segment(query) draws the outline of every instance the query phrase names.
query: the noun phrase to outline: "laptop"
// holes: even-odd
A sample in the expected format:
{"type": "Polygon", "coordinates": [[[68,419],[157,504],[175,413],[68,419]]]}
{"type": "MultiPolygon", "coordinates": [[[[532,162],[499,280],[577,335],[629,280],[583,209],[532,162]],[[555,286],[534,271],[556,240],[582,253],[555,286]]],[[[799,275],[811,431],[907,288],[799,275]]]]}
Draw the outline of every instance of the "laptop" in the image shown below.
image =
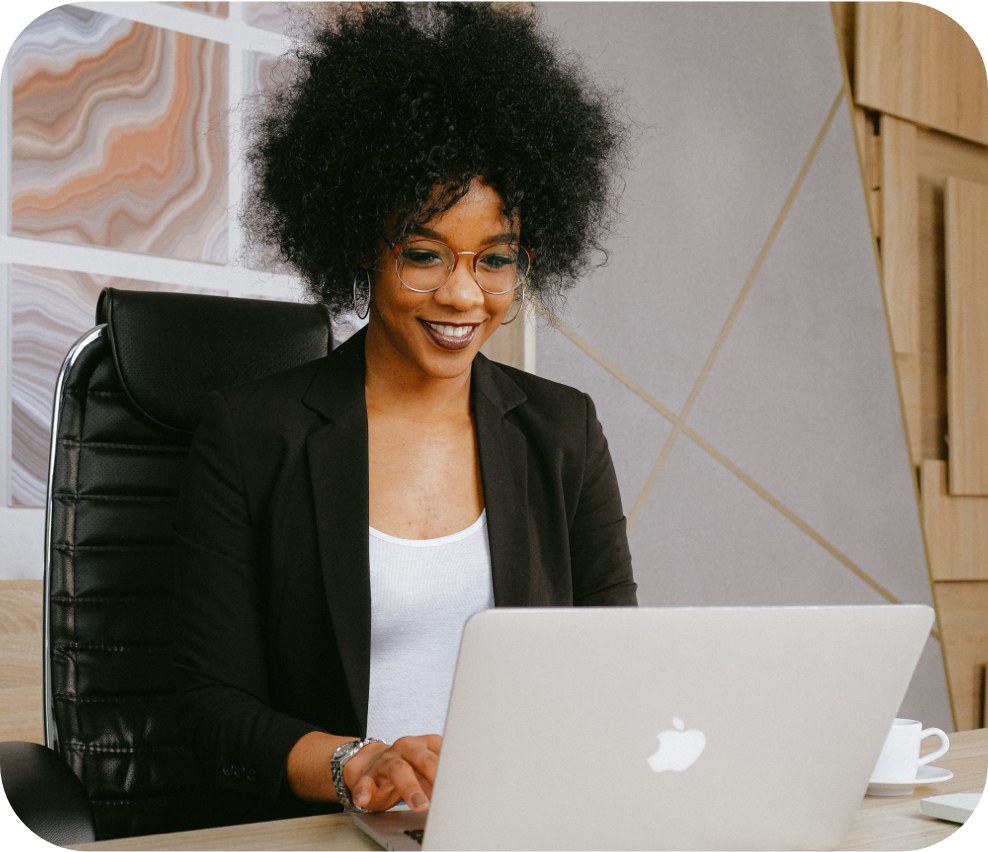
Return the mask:
{"type": "Polygon", "coordinates": [[[923,605],[812,607],[491,609],[471,617],[464,630],[430,809],[425,815],[399,811],[354,816],[358,826],[386,849],[521,849],[784,850],[836,848],[848,829],[934,622],[933,610],[923,605]]]}

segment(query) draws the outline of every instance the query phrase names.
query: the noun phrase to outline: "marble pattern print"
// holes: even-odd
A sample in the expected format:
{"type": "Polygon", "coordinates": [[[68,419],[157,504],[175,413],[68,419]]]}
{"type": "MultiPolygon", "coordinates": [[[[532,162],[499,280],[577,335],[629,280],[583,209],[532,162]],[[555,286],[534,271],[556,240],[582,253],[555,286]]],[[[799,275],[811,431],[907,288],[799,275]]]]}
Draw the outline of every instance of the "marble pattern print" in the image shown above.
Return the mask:
{"type": "Polygon", "coordinates": [[[283,32],[286,18],[286,12],[289,7],[299,5],[294,4],[275,2],[249,2],[246,8],[246,22],[250,25],[276,32],[283,32]]]}
{"type": "Polygon", "coordinates": [[[166,0],[162,5],[178,6],[205,13],[214,15],[225,18],[229,16],[229,2],[169,2],[166,0]]]}
{"type": "Polygon", "coordinates": [[[106,247],[181,259],[226,264],[228,253],[228,46],[72,6],[62,6],[39,17],[16,39],[7,61],[12,80],[12,233],[19,236],[106,247]]]}
{"type": "Polygon", "coordinates": [[[333,17],[344,3],[332,2],[309,3],[289,2],[252,2],[247,5],[246,22],[250,25],[276,32],[283,33],[291,30],[293,18],[315,16],[321,18],[333,17]]]}
{"type": "Polygon", "coordinates": [[[74,342],[94,325],[95,307],[100,292],[106,286],[147,291],[166,291],[227,295],[227,291],[188,287],[15,264],[11,266],[11,418],[10,501],[13,506],[41,507],[45,503],[52,406],[56,379],[64,357],[74,342]]]}

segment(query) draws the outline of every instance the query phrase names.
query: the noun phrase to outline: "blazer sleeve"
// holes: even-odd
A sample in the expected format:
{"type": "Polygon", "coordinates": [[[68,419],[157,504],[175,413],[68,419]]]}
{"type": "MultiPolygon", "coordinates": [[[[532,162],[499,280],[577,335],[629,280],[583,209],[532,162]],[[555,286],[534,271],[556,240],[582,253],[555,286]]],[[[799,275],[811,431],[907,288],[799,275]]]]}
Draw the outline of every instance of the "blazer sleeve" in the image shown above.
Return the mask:
{"type": "Polygon", "coordinates": [[[235,427],[228,403],[218,392],[208,398],[205,414],[194,437],[176,515],[174,540],[177,626],[175,667],[179,696],[178,717],[186,739],[211,770],[218,785],[272,799],[286,794],[286,763],[291,748],[304,735],[319,728],[270,709],[265,640],[265,583],[260,571],[258,535],[250,515],[235,427]]]}
{"type": "Polygon", "coordinates": [[[623,513],[618,483],[606,441],[590,397],[583,393],[586,407],[586,455],[583,482],[569,536],[575,606],[637,606],[637,599],[626,530],[626,520],[623,513]]]}

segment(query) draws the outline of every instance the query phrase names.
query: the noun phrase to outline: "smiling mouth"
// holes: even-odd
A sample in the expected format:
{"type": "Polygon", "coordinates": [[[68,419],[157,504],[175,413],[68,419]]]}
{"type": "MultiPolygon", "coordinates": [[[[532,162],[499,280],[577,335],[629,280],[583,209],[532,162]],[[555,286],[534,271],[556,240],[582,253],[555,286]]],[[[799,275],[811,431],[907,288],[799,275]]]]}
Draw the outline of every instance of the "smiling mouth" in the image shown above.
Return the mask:
{"type": "Polygon", "coordinates": [[[432,340],[440,347],[449,350],[459,350],[467,347],[473,342],[480,324],[455,325],[451,324],[435,323],[420,319],[421,323],[432,340]]]}

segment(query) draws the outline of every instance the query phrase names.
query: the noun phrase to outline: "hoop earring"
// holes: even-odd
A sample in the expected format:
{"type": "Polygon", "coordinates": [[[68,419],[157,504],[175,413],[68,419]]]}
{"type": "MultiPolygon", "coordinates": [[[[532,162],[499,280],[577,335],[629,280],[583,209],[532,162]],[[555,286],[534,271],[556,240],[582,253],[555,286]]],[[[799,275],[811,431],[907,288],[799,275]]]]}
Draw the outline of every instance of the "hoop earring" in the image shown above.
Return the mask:
{"type": "Polygon", "coordinates": [[[363,320],[367,318],[369,314],[370,304],[371,278],[368,270],[364,270],[367,277],[368,291],[368,298],[365,312],[361,314],[358,307],[357,292],[357,280],[359,272],[355,274],[353,282],[353,302],[354,312],[359,319],[363,320]]]}
{"type": "Polygon", "coordinates": [[[500,325],[507,325],[511,323],[523,312],[525,299],[525,286],[523,283],[522,288],[522,295],[518,311],[516,311],[515,315],[509,320],[503,321],[500,325]]]}

